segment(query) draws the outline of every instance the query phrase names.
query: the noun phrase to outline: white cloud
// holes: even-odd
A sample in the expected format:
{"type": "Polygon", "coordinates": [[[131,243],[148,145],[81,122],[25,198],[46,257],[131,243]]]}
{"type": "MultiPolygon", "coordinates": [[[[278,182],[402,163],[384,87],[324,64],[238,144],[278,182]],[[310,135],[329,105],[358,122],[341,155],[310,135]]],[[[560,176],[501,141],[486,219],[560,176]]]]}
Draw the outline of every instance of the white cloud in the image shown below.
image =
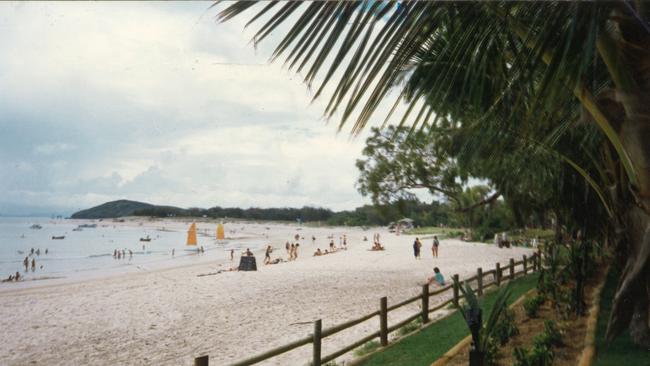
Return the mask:
{"type": "Polygon", "coordinates": [[[302,79],[276,65],[265,64],[270,51],[265,45],[257,53],[249,43],[252,31],[243,29],[244,17],[222,25],[214,22],[215,9],[208,11],[209,3],[97,3],[62,3],[0,3],[0,110],[0,176],[0,202],[29,205],[48,205],[75,209],[123,197],[156,203],[186,206],[299,206],[310,204],[339,209],[352,208],[365,202],[353,188],[358,174],[353,164],[360,154],[364,138],[350,140],[345,132],[337,135],[335,125],[326,125],[321,118],[324,101],[312,102],[302,79]]]}

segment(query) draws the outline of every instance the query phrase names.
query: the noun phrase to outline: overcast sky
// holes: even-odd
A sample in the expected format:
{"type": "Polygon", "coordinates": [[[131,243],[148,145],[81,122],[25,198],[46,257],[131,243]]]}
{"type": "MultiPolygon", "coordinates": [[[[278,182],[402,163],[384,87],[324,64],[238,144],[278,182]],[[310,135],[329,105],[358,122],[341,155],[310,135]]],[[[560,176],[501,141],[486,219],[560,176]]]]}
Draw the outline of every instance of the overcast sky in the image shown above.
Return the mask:
{"type": "Polygon", "coordinates": [[[350,209],[367,202],[354,188],[358,173],[354,165],[363,148],[364,136],[351,141],[348,131],[337,133],[335,120],[328,124],[321,118],[325,99],[312,104],[309,92],[299,77],[276,64],[267,64],[273,42],[256,49],[249,43],[252,33],[242,27],[246,16],[225,24],[215,24],[216,9],[209,10],[210,3],[142,3],[130,2],[108,3],[0,3],[0,179],[0,214],[58,210],[67,212],[122,198],[182,206],[299,207],[307,204],[335,209],[350,209]]]}

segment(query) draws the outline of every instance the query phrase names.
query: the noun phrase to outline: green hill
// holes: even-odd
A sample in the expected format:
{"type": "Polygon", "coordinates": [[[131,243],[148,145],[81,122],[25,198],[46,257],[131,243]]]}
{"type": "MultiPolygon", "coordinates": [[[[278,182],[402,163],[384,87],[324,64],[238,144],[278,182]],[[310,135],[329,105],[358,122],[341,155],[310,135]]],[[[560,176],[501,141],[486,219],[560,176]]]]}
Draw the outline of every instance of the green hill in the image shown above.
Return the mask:
{"type": "Polygon", "coordinates": [[[137,210],[152,209],[159,207],[151,204],[141,202],[126,200],[118,200],[109,202],[87,209],[79,211],[73,214],[70,218],[77,219],[89,219],[112,218],[127,216],[132,216],[137,210]]]}

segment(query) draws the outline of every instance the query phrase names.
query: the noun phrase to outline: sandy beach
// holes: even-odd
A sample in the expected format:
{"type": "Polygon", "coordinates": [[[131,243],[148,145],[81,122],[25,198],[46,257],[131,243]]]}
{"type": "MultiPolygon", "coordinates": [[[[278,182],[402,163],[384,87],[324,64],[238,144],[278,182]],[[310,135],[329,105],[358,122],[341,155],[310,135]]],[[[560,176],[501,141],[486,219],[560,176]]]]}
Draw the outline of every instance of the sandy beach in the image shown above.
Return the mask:
{"type": "MultiPolygon", "coordinates": [[[[312,321],[322,319],[325,328],[378,310],[380,297],[388,296],[389,305],[419,293],[421,284],[437,265],[447,279],[457,272],[461,278],[473,275],[477,267],[491,269],[497,261],[504,264],[511,258],[519,259],[532,251],[523,248],[499,249],[491,245],[442,239],[438,259],[431,258],[431,238],[423,239],[422,260],[414,260],[412,249],[413,236],[397,236],[382,229],[340,228],[313,228],[294,225],[260,224],[255,230],[263,230],[275,249],[271,257],[287,258],[284,243],[298,233],[302,236],[299,258],[293,262],[263,266],[264,253],[255,251],[259,270],[255,272],[226,272],[213,275],[199,276],[238,265],[238,254],[234,262],[219,260],[64,283],[48,282],[29,288],[3,287],[0,293],[0,326],[3,330],[0,345],[0,365],[191,365],[195,356],[209,354],[211,365],[224,365],[306,336],[312,331],[312,321]],[[317,247],[326,249],[329,235],[334,235],[336,244],[340,235],[346,233],[348,240],[348,250],[321,257],[311,257],[317,247]],[[374,232],[379,232],[386,250],[382,252],[369,251],[374,232]],[[317,236],[316,245],[312,244],[311,235],[317,236]]],[[[323,354],[327,354],[378,329],[378,319],[373,319],[326,339],[323,346],[323,354]]],[[[309,362],[311,349],[309,345],[261,364],[276,365],[303,365],[309,362]]],[[[419,310],[417,302],[390,314],[389,324],[395,323],[419,310]]]]}

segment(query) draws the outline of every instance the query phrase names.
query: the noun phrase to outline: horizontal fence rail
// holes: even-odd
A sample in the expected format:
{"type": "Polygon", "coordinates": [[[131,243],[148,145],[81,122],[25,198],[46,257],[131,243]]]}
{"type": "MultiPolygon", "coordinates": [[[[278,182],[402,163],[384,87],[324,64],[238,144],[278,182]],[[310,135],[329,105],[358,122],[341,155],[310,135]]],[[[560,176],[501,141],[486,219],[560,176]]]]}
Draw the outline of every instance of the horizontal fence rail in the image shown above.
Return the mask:
{"type": "MultiPolygon", "coordinates": [[[[311,343],[313,348],[312,366],[320,366],[349,352],[376,338],[380,339],[381,346],[388,346],[388,334],[420,318],[424,324],[429,323],[429,314],[447,307],[451,304],[458,305],[463,296],[459,289],[462,283],[476,282],[476,287],[471,289],[481,297],[485,290],[494,286],[498,287],[505,281],[510,281],[520,276],[541,270],[541,250],[529,257],[524,255],[518,262],[511,258],[507,264],[496,263],[495,268],[487,271],[477,267],[476,274],[461,281],[456,273],[452,277],[452,283],[431,291],[429,285],[423,285],[422,293],[392,305],[388,306],[386,297],[380,298],[380,310],[371,313],[322,330],[322,320],[315,320],[314,325],[314,333],[290,343],[267,351],[252,357],[231,364],[231,366],[241,366],[252,365],[311,343]],[[321,348],[323,339],[367,321],[379,315],[380,329],[326,356],[321,356],[321,348]],[[402,307],[418,301],[421,301],[421,311],[402,320],[392,326],[388,326],[388,313],[402,307]],[[452,289],[452,296],[448,299],[429,308],[429,299],[434,296],[442,294],[452,289]],[[519,272],[516,267],[522,267],[519,272]],[[492,281],[485,282],[486,278],[492,281]]],[[[208,355],[195,358],[195,365],[208,366],[208,355]]]]}

